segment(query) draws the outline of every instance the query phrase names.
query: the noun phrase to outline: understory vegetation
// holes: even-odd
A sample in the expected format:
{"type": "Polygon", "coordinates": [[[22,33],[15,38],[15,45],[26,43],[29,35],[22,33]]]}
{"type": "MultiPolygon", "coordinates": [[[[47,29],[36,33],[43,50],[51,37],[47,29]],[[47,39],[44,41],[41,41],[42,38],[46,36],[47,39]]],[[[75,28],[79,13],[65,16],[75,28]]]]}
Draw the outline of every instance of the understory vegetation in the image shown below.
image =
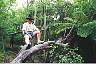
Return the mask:
{"type": "Polygon", "coordinates": [[[96,0],[30,0],[30,2],[27,2],[27,6],[20,8],[16,8],[16,4],[15,6],[16,0],[0,0],[0,63],[4,63],[2,62],[8,63],[12,61],[16,56],[21,48],[19,47],[22,45],[24,45],[24,40],[23,36],[21,32],[22,25],[25,21],[25,18],[29,16],[27,15],[31,15],[34,20],[34,24],[40,29],[41,33],[41,40],[42,40],[46,41],[51,40],[51,41],[61,39],[61,40],[63,44],[68,43],[68,46],[62,46],[54,44],[50,44],[48,49],[38,51],[28,56],[23,62],[26,63],[37,63],[35,62],[42,63],[95,63],[96,61],[96,0]],[[65,39],[67,40],[64,40],[65,39]]]}

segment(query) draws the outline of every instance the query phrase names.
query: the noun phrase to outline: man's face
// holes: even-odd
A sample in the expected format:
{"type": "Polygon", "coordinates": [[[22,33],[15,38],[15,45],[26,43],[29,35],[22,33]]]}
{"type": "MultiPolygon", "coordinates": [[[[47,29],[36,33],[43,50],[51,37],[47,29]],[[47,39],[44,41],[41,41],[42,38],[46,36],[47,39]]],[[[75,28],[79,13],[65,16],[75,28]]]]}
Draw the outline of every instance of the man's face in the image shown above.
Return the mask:
{"type": "Polygon", "coordinates": [[[32,20],[28,20],[30,19],[27,20],[30,25],[32,22],[32,20]]]}

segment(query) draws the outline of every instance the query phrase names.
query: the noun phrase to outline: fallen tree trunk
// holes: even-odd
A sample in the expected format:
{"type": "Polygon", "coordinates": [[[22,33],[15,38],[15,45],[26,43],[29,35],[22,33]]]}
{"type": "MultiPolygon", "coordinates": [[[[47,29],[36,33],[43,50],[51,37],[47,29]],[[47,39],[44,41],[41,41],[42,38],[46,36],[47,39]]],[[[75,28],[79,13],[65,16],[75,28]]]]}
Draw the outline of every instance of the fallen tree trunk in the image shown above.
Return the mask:
{"type": "Polygon", "coordinates": [[[32,47],[31,48],[20,53],[11,63],[21,63],[22,61],[23,60],[29,55],[32,53],[37,52],[35,51],[41,50],[47,48],[48,48],[48,44],[53,43],[58,44],[62,46],[65,46],[69,44],[67,43],[68,44],[59,43],[55,43],[55,41],[48,41],[46,42],[42,43],[44,44],[39,44],[32,47]]]}

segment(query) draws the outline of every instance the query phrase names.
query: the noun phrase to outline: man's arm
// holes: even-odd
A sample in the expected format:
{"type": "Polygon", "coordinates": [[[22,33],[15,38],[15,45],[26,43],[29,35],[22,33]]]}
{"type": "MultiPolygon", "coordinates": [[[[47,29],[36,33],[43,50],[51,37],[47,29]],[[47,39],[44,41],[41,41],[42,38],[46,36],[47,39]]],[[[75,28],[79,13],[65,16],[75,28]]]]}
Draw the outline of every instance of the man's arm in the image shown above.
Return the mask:
{"type": "Polygon", "coordinates": [[[35,25],[34,26],[34,30],[39,31],[40,31],[35,25]]]}
{"type": "Polygon", "coordinates": [[[26,24],[24,23],[22,28],[22,32],[23,34],[27,33],[26,28],[26,24]]]}

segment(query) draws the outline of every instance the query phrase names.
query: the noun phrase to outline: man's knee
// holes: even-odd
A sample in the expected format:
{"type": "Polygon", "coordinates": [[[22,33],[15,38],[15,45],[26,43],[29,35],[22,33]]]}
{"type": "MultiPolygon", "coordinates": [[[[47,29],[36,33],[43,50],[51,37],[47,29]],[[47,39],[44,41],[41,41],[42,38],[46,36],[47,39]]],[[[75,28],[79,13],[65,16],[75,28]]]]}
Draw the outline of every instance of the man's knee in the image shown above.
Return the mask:
{"type": "Polygon", "coordinates": [[[25,35],[24,38],[27,39],[32,39],[32,36],[30,35],[25,35]]]}
{"type": "Polygon", "coordinates": [[[40,33],[40,31],[36,31],[36,33],[40,33]]]}
{"type": "Polygon", "coordinates": [[[34,35],[40,34],[40,31],[37,31],[33,32],[33,36],[34,35]]]}

